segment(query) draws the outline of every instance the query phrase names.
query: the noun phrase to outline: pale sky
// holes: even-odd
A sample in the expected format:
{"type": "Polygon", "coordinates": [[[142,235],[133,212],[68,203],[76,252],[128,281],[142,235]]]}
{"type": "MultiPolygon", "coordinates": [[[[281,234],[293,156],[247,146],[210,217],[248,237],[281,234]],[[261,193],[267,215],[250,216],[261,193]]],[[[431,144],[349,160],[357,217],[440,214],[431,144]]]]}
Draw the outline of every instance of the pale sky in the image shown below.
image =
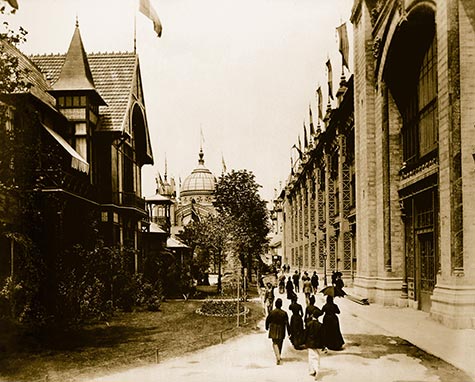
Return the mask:
{"type": "Polygon", "coordinates": [[[12,26],[21,25],[28,31],[27,42],[19,48],[26,53],[65,53],[71,40],[77,15],[86,52],[133,51],[134,14],[136,14],[137,44],[144,90],[148,124],[151,136],[155,165],[143,167],[143,195],[148,196],[155,192],[155,176],[159,170],[163,175],[166,156],[168,165],[168,176],[184,180],[197,165],[201,127],[204,137],[205,165],[218,177],[221,173],[223,156],[228,170],[248,169],[254,173],[264,199],[273,199],[275,189],[284,184],[290,170],[290,156],[297,156],[291,148],[301,134],[303,144],[303,120],[308,125],[308,107],[311,103],[315,123],[317,112],[315,90],[321,84],[326,104],[327,85],[325,62],[329,56],[333,66],[333,91],[338,87],[341,70],[341,57],[338,51],[337,26],[346,21],[350,36],[350,52],[352,47],[351,24],[349,20],[353,0],[150,0],[161,20],[163,27],[162,38],[156,38],[151,21],[137,11],[139,0],[18,0],[20,9],[15,15],[6,18],[12,26]]]}

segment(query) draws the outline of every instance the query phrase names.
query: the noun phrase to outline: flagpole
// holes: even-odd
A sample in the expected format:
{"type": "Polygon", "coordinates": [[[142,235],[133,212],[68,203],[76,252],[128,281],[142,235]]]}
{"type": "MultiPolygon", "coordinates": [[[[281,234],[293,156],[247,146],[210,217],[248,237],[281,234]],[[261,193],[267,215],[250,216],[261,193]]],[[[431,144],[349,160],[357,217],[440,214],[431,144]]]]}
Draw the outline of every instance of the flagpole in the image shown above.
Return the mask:
{"type": "MultiPolygon", "coordinates": [[[[136,5],[134,12],[134,33],[133,37],[134,47],[134,54],[136,54],[136,21],[137,11],[137,7],[136,5]]],[[[136,4],[135,0],[134,3],[136,4]]]]}

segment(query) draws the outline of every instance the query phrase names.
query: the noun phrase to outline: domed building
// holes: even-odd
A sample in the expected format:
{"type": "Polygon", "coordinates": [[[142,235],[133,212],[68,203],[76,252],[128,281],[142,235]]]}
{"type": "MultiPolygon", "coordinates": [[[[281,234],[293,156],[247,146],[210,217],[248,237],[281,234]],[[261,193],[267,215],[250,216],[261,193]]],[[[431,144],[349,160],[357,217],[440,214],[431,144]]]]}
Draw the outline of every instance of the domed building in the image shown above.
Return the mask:
{"type": "Polygon", "coordinates": [[[198,166],[194,169],[190,175],[186,177],[180,189],[180,200],[177,206],[176,213],[176,225],[181,228],[193,220],[198,220],[215,212],[213,204],[216,181],[216,177],[211,172],[204,164],[204,154],[201,148],[199,154],[198,166]]]}

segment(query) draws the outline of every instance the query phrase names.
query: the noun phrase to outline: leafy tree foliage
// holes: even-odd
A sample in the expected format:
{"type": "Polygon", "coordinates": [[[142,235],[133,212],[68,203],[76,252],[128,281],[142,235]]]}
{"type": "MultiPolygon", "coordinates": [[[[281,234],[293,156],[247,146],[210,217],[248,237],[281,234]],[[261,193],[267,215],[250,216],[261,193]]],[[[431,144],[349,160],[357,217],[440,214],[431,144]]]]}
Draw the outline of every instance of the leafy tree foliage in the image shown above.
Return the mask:
{"type": "Polygon", "coordinates": [[[210,215],[199,221],[195,221],[189,224],[185,227],[182,239],[190,246],[195,249],[195,253],[199,256],[198,264],[206,270],[211,262],[218,266],[218,292],[222,292],[222,266],[228,253],[232,236],[231,223],[227,217],[222,215],[210,215]]]}
{"type": "MultiPolygon", "coordinates": [[[[31,85],[27,79],[26,74],[29,73],[18,65],[18,58],[8,54],[7,49],[8,44],[16,47],[20,44],[26,41],[27,31],[21,27],[20,27],[18,32],[10,29],[8,22],[4,21],[3,24],[3,29],[0,33],[0,93],[4,94],[22,91],[29,89],[31,85]]],[[[0,10],[1,15],[8,13],[4,5],[0,10]]]]}
{"type": "Polygon", "coordinates": [[[260,187],[256,182],[254,174],[246,170],[233,171],[222,175],[217,182],[215,195],[216,201],[215,203],[218,213],[224,216],[231,222],[234,250],[238,255],[242,265],[249,270],[248,276],[251,277],[252,271],[261,261],[260,255],[266,252],[268,241],[267,236],[270,230],[266,202],[262,200],[258,192],[260,187]]]}

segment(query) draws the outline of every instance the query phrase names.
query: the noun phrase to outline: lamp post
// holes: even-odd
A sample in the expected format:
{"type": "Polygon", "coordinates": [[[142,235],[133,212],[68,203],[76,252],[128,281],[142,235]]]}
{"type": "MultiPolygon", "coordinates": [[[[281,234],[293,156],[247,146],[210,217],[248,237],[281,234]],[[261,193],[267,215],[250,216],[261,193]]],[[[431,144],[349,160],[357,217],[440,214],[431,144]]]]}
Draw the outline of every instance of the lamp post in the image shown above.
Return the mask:
{"type": "Polygon", "coordinates": [[[325,251],[324,250],[322,257],[323,257],[323,261],[324,277],[324,286],[327,286],[327,280],[326,263],[327,255],[325,251]]]}

